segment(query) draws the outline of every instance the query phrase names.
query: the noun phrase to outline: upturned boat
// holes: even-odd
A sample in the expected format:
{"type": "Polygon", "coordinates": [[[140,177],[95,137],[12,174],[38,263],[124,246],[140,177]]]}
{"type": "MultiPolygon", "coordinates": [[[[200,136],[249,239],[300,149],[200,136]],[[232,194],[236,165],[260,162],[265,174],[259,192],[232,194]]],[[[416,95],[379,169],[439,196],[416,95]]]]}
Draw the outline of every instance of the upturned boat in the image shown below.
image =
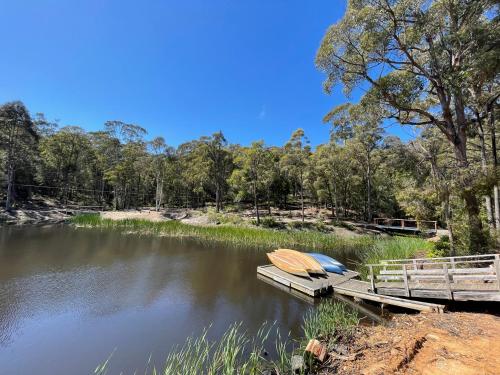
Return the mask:
{"type": "Polygon", "coordinates": [[[326,271],[340,274],[344,274],[342,273],[348,270],[347,269],[343,264],[339,262],[335,259],[323,254],[317,253],[308,253],[310,256],[317,260],[326,271]]]}
{"type": "Polygon", "coordinates": [[[278,268],[286,272],[299,276],[305,277],[309,277],[309,274],[304,263],[300,259],[289,256],[290,255],[276,253],[275,251],[271,253],[267,253],[269,260],[278,268]]]}
{"type": "Polygon", "coordinates": [[[277,249],[274,253],[285,255],[291,258],[297,259],[301,261],[304,265],[308,273],[315,274],[326,275],[326,272],[318,261],[309,255],[295,250],[287,249],[277,249]]]}

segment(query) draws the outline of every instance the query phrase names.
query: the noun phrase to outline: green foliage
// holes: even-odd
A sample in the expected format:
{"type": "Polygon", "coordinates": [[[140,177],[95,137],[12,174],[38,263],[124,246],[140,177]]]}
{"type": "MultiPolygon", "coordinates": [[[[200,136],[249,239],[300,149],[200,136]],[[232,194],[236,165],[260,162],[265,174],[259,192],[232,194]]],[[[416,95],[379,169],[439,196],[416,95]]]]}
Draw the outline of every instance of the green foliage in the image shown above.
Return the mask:
{"type": "MultiPolygon", "coordinates": [[[[262,218],[260,222],[260,225],[265,228],[276,229],[284,229],[285,227],[284,223],[280,222],[276,220],[272,217],[267,216],[267,217],[262,218]]],[[[255,221],[254,224],[257,224],[255,221]]]]}
{"type": "Polygon", "coordinates": [[[213,208],[208,208],[207,211],[207,216],[210,223],[217,224],[218,224],[244,225],[244,220],[239,215],[232,213],[228,213],[218,212],[213,208]]]}
{"type": "MultiPolygon", "coordinates": [[[[237,374],[246,375],[257,375],[268,369],[278,369],[284,373],[290,371],[289,353],[287,349],[291,346],[287,339],[283,339],[276,327],[274,344],[277,349],[278,356],[276,361],[272,361],[264,356],[265,348],[272,344],[271,337],[275,328],[274,324],[263,323],[256,334],[252,337],[242,329],[242,323],[234,323],[223,334],[221,338],[213,341],[208,339],[209,329],[205,329],[199,337],[192,336],[187,338],[184,344],[173,349],[167,356],[162,366],[158,370],[155,366],[150,370],[149,368],[152,362],[151,356],[143,373],[154,375],[158,374],[179,375],[189,374],[230,375],[237,374]]],[[[94,373],[100,375],[105,375],[112,356],[111,354],[106,361],[98,366],[94,373]]]]}
{"type": "Polygon", "coordinates": [[[441,257],[450,256],[450,247],[449,236],[445,235],[446,236],[440,236],[439,240],[434,243],[434,247],[430,249],[428,253],[427,254],[428,257],[441,257]]]}
{"type": "Polygon", "coordinates": [[[382,260],[401,259],[409,259],[414,258],[416,254],[422,252],[426,254],[434,248],[433,244],[430,242],[420,238],[410,237],[393,237],[393,238],[375,242],[373,247],[361,256],[360,272],[365,278],[368,273],[367,267],[362,266],[365,264],[379,264],[382,260]]]}
{"type": "Polygon", "coordinates": [[[326,300],[316,307],[308,310],[303,320],[302,328],[306,340],[315,339],[323,339],[332,342],[340,335],[350,335],[359,322],[357,312],[349,308],[345,304],[331,300],[326,300]]]}

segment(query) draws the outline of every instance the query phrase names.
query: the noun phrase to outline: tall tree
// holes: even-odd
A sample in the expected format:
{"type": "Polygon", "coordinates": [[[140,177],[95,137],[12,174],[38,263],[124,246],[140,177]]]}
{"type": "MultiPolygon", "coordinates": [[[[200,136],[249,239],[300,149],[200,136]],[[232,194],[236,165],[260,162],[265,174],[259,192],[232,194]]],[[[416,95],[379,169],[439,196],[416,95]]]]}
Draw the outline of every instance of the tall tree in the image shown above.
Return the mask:
{"type": "Polygon", "coordinates": [[[462,196],[468,212],[471,241],[476,252],[486,245],[479,213],[479,203],[471,185],[474,181],[469,172],[470,162],[467,155],[467,135],[473,123],[467,111],[466,79],[477,66],[476,61],[487,61],[498,69],[498,49],[494,47],[499,36],[497,8],[493,0],[349,0],[345,15],[338,23],[331,26],[324,37],[316,58],[317,66],[328,75],[324,85],[328,93],[338,83],[342,83],[347,94],[356,87],[368,83],[371,87],[364,99],[379,103],[384,108],[386,117],[397,119],[401,124],[435,126],[446,136],[453,150],[460,173],[458,177],[462,187],[462,196]]]}
{"type": "Polygon", "coordinates": [[[222,132],[218,132],[209,137],[202,137],[200,141],[206,156],[209,161],[209,167],[211,179],[214,186],[215,192],[216,211],[219,212],[222,208],[223,194],[227,179],[231,171],[232,163],[231,154],[227,148],[228,143],[222,132]]]}
{"type": "Polygon", "coordinates": [[[24,165],[25,166],[29,163],[33,156],[38,138],[35,126],[32,121],[28,111],[22,102],[17,101],[4,104],[0,108],[0,151],[4,152],[3,166],[6,176],[7,185],[5,206],[6,210],[10,210],[14,197],[14,193],[15,175],[17,170],[24,165]]]}
{"type": "Polygon", "coordinates": [[[240,150],[234,160],[235,164],[238,168],[233,170],[231,178],[232,183],[240,193],[245,194],[245,192],[250,191],[252,196],[256,215],[257,225],[260,225],[259,200],[259,192],[266,191],[272,181],[273,155],[264,146],[263,140],[257,142],[253,142],[251,146],[240,150]]]}
{"type": "Polygon", "coordinates": [[[301,212],[302,222],[304,222],[305,215],[304,212],[304,185],[309,161],[311,152],[308,139],[305,135],[303,129],[298,129],[292,133],[291,137],[284,147],[285,151],[282,160],[284,168],[288,171],[289,175],[297,181],[299,189],[301,206],[301,212]]]}
{"type": "Polygon", "coordinates": [[[166,165],[167,157],[166,153],[167,147],[164,138],[160,137],[155,137],[149,144],[152,151],[153,165],[154,172],[156,184],[155,199],[155,210],[159,212],[163,199],[163,182],[166,165]]]}

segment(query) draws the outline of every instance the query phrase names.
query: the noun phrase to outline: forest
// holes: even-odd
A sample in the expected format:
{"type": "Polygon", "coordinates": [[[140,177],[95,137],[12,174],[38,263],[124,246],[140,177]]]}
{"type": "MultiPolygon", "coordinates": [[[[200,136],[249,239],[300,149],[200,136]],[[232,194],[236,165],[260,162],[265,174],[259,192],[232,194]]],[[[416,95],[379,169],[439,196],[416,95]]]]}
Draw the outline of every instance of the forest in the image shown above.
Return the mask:
{"type": "Polygon", "coordinates": [[[461,253],[482,253],[498,245],[500,226],[498,143],[498,104],[499,28],[495,2],[486,0],[450,2],[436,1],[425,7],[419,1],[397,2],[397,6],[387,0],[351,1],[343,19],[328,29],[317,52],[316,67],[325,74],[324,90],[328,93],[341,88],[348,97],[357,90],[363,91],[361,98],[336,107],[324,115],[323,122],[330,127],[330,138],[320,145],[311,146],[303,129],[295,130],[284,145],[269,145],[258,139],[249,146],[227,141],[222,131],[173,147],[164,138],[151,135],[139,125],[116,120],[106,121],[100,131],[85,131],[84,127],[64,125],[48,119],[41,113],[31,114],[21,101],[11,101],[0,106],[0,167],[2,174],[3,207],[8,211],[38,198],[52,199],[62,205],[100,206],[115,210],[149,207],[159,210],[171,207],[198,208],[212,206],[218,211],[252,206],[255,211],[256,224],[274,208],[281,209],[313,207],[327,207],[334,219],[350,219],[369,222],[375,217],[407,217],[419,220],[438,220],[441,227],[448,229],[451,248],[461,253]],[[407,127],[415,136],[405,142],[384,130],[396,122],[407,127]]]}

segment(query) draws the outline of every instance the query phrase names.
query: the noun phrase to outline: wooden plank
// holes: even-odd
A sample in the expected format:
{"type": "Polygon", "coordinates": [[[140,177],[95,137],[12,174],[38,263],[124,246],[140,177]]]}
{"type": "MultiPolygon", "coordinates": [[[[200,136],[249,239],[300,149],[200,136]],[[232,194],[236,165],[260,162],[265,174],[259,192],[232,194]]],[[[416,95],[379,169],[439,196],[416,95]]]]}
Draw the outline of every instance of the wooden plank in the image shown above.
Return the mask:
{"type": "Polygon", "coordinates": [[[405,288],[405,295],[408,297],[410,297],[410,292],[408,282],[408,278],[406,266],[405,264],[403,267],[403,276],[404,276],[403,280],[405,288]]]}
{"type": "Polygon", "coordinates": [[[466,301],[500,301],[500,292],[477,292],[461,291],[453,292],[453,300],[466,301]]]}
{"type": "Polygon", "coordinates": [[[494,275],[453,275],[453,279],[454,281],[467,280],[489,281],[497,281],[497,277],[494,275]]]}
{"type": "Polygon", "coordinates": [[[374,279],[373,267],[371,266],[369,266],[370,278],[371,286],[371,290],[375,293],[376,293],[376,289],[374,279]]]}
{"type": "Polygon", "coordinates": [[[371,320],[380,324],[384,324],[388,321],[380,315],[359,303],[356,302],[351,299],[350,296],[345,296],[341,294],[335,294],[332,298],[337,299],[346,304],[357,310],[367,317],[371,320]]]}
{"type": "Polygon", "coordinates": [[[378,280],[400,280],[400,281],[404,279],[404,276],[402,275],[397,276],[397,275],[377,275],[376,278],[378,280]]]}
{"type": "Polygon", "coordinates": [[[421,289],[420,289],[412,289],[411,291],[412,297],[421,298],[426,298],[445,299],[449,299],[449,295],[448,291],[444,290],[421,289]]]}
{"type": "MultiPolygon", "coordinates": [[[[457,268],[448,270],[450,274],[495,274],[494,268],[490,267],[484,267],[482,268],[457,268]]],[[[442,268],[437,269],[431,269],[411,270],[407,270],[408,275],[435,275],[437,274],[442,275],[442,268]]],[[[400,270],[381,270],[378,274],[385,275],[402,275],[404,271],[400,270]]],[[[438,265],[441,266],[441,264],[438,265]]]]}
{"type": "Polygon", "coordinates": [[[445,283],[448,294],[448,298],[451,299],[452,299],[453,296],[452,295],[450,281],[448,272],[448,268],[447,264],[444,264],[443,267],[443,272],[445,276],[445,283]]]}
{"type": "Polygon", "coordinates": [[[452,258],[456,261],[463,259],[484,258],[490,258],[491,260],[495,259],[495,257],[499,254],[484,254],[482,255],[470,255],[466,256],[444,257],[422,258],[400,259],[383,260],[383,262],[391,263],[392,262],[398,263],[405,262],[412,262],[413,260],[420,261],[427,261],[434,260],[432,261],[445,260],[451,260],[452,258]]]}
{"type": "Polygon", "coordinates": [[[364,299],[397,306],[411,309],[421,311],[428,311],[443,312],[445,307],[442,305],[410,300],[378,294],[355,291],[349,289],[343,288],[339,286],[339,287],[334,288],[334,293],[343,294],[364,299]]]}
{"type": "Polygon", "coordinates": [[[494,266],[494,267],[496,274],[498,286],[498,290],[500,291],[500,261],[498,253],[495,257],[494,266]]]}

